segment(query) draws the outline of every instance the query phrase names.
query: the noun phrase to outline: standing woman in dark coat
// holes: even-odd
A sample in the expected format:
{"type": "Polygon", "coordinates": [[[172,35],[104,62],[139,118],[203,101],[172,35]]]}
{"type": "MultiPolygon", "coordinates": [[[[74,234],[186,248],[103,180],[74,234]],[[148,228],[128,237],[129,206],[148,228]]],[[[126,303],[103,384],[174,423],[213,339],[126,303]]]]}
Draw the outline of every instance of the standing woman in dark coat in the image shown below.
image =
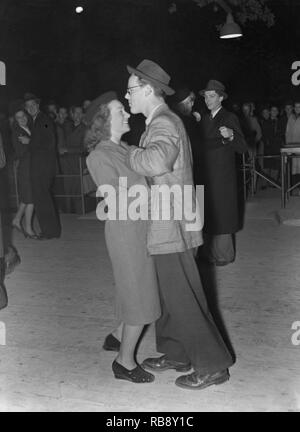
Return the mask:
{"type": "Polygon", "coordinates": [[[32,222],[34,207],[32,193],[30,170],[30,156],[29,145],[31,136],[31,132],[29,128],[29,119],[22,104],[14,108],[14,122],[12,126],[12,140],[18,162],[17,173],[17,183],[20,203],[17,213],[16,213],[12,222],[13,227],[24,234],[24,236],[33,239],[39,239],[32,227],[32,222]],[[23,215],[24,217],[25,227],[23,227],[22,223],[23,215]]]}
{"type": "Polygon", "coordinates": [[[238,205],[237,173],[236,162],[236,153],[242,153],[247,151],[247,146],[236,115],[222,108],[222,101],[227,97],[224,86],[220,81],[210,80],[205,89],[199,93],[205,97],[205,102],[210,113],[202,118],[201,123],[203,135],[202,152],[202,170],[204,189],[204,230],[205,236],[204,243],[209,261],[217,265],[226,265],[235,260],[235,254],[233,234],[241,228],[241,224],[238,205]]]}
{"type": "Polygon", "coordinates": [[[55,206],[52,191],[56,169],[56,136],[53,121],[47,115],[40,111],[39,106],[40,101],[34,94],[28,93],[24,96],[25,104],[25,108],[31,117],[33,122],[30,144],[31,166],[31,180],[33,196],[33,200],[36,214],[41,230],[41,234],[40,238],[44,239],[59,238],[61,233],[61,228],[58,213],[55,206]]]}

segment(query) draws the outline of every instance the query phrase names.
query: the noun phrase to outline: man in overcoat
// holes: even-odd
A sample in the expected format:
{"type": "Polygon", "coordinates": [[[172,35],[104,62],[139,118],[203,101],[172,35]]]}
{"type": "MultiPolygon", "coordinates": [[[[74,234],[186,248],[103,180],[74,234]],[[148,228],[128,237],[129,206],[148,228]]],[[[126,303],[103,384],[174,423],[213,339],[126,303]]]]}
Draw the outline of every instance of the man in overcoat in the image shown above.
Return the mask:
{"type": "Polygon", "coordinates": [[[25,108],[32,119],[32,133],[30,142],[31,164],[31,179],[34,204],[37,218],[40,226],[41,232],[40,239],[47,239],[58,238],[61,234],[61,227],[59,217],[54,202],[52,194],[52,189],[56,168],[56,138],[53,121],[45,114],[39,108],[40,101],[34,94],[28,93],[24,95],[25,108]]]}
{"type": "Polygon", "coordinates": [[[222,107],[223,100],[227,98],[224,85],[220,82],[215,80],[210,80],[205,89],[199,92],[205,98],[205,102],[210,114],[204,115],[201,120],[200,125],[202,129],[202,139],[199,144],[201,147],[200,168],[197,182],[204,185],[204,245],[200,251],[200,255],[205,256],[210,262],[220,266],[228,264],[235,260],[234,234],[241,228],[241,217],[239,212],[237,176],[236,153],[242,154],[248,150],[237,116],[222,107]]]}

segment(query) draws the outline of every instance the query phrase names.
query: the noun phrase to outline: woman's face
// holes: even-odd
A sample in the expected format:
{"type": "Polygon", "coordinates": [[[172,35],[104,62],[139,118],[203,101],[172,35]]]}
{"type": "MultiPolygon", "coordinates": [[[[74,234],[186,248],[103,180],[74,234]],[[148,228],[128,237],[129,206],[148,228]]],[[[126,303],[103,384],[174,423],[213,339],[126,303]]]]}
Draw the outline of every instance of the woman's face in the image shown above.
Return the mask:
{"type": "Polygon", "coordinates": [[[24,111],[21,110],[21,111],[16,112],[15,117],[16,120],[20,127],[26,127],[28,122],[28,119],[24,111]]]}
{"type": "Polygon", "coordinates": [[[112,100],[108,105],[109,109],[110,109],[111,121],[111,134],[114,135],[119,135],[121,136],[130,130],[129,123],[128,125],[128,120],[130,116],[130,114],[126,112],[123,105],[120,101],[116,100],[112,100]]]}

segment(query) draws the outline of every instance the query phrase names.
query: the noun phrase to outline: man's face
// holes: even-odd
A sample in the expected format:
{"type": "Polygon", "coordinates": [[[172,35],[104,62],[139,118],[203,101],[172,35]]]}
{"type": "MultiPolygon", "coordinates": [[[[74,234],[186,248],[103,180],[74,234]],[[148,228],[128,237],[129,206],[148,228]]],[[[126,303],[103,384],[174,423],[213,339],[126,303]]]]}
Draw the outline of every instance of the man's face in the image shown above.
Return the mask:
{"type": "Polygon", "coordinates": [[[299,115],[300,113],[300,103],[295,103],[294,108],[295,114],[299,115]]]}
{"type": "Polygon", "coordinates": [[[288,105],[285,105],[284,109],[287,116],[288,117],[292,114],[293,110],[293,106],[290,104],[286,104],[288,105]]]}
{"type": "Polygon", "coordinates": [[[63,123],[67,117],[68,116],[67,111],[67,109],[63,107],[60,107],[58,113],[58,117],[59,121],[63,123]]]}
{"type": "Polygon", "coordinates": [[[122,136],[122,135],[130,130],[129,123],[128,125],[128,120],[130,116],[130,114],[126,112],[123,105],[120,101],[116,100],[112,100],[108,105],[109,109],[110,109],[111,121],[111,133],[114,134],[122,136]]]}
{"type": "Polygon", "coordinates": [[[274,107],[271,107],[270,113],[271,115],[271,119],[276,119],[278,117],[279,111],[277,107],[276,106],[272,106],[274,107]]]}
{"type": "Polygon", "coordinates": [[[207,106],[207,108],[211,111],[215,111],[220,107],[223,100],[223,96],[221,96],[213,90],[208,90],[210,91],[205,91],[205,102],[207,106]]]}
{"type": "Polygon", "coordinates": [[[83,105],[83,111],[86,111],[89,106],[91,103],[91,101],[89,100],[84,100],[83,105]]]}
{"type": "Polygon", "coordinates": [[[51,112],[55,114],[57,114],[57,108],[55,104],[49,104],[48,107],[48,112],[51,113],[51,112]]]}
{"type": "Polygon", "coordinates": [[[243,104],[242,109],[242,110],[245,115],[245,116],[249,116],[251,111],[251,108],[249,104],[243,104]]]}
{"type": "Polygon", "coordinates": [[[72,114],[72,118],[75,124],[80,123],[83,117],[83,111],[81,107],[75,107],[72,114]]]}
{"type": "Polygon", "coordinates": [[[26,111],[31,115],[29,116],[35,117],[39,111],[39,104],[34,100],[29,100],[25,102],[25,107],[26,111]]]}
{"type": "Polygon", "coordinates": [[[266,108],[262,110],[262,117],[266,120],[268,120],[270,117],[270,113],[269,109],[266,108]]]}
{"type": "Polygon", "coordinates": [[[130,109],[130,112],[133,114],[142,113],[145,101],[145,93],[144,95],[145,87],[140,86],[138,77],[132,74],[129,78],[128,82],[127,91],[125,95],[125,97],[128,101],[130,109]]]}

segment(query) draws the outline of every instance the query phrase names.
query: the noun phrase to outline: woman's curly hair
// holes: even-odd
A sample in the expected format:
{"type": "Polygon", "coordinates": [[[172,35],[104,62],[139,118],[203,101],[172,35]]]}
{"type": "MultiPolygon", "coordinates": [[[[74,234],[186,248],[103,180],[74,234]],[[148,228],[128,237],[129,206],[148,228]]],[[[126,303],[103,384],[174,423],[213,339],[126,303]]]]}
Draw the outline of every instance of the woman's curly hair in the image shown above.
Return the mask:
{"type": "Polygon", "coordinates": [[[91,121],[87,126],[84,139],[84,145],[88,152],[92,151],[100,141],[106,140],[110,139],[111,135],[111,117],[110,110],[107,104],[101,105],[91,121]]]}

